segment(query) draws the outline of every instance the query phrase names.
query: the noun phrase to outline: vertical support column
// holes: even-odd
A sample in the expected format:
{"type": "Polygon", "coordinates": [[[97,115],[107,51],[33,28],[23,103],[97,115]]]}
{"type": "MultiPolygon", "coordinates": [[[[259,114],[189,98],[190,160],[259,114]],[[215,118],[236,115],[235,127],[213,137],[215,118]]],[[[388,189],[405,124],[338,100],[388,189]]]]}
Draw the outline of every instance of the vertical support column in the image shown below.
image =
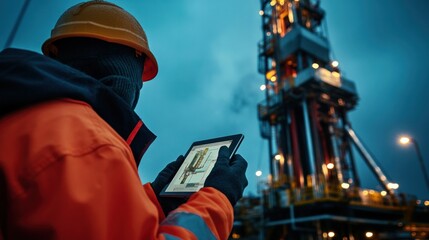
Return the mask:
{"type": "MultiPolygon", "coordinates": [[[[265,56],[264,61],[264,67],[265,71],[264,76],[264,82],[266,87],[265,94],[266,101],[268,109],[269,108],[270,108],[271,103],[271,99],[269,86],[269,82],[265,75],[267,70],[269,69],[269,57],[268,57],[266,52],[268,43],[267,34],[268,29],[266,29],[265,18],[265,14],[262,18],[262,22],[263,42],[263,51],[265,56]]],[[[273,176],[274,172],[274,168],[272,160],[272,127],[271,122],[268,122],[269,126],[270,130],[269,128],[270,133],[268,139],[268,150],[269,168],[271,176],[273,176]]],[[[265,1],[261,0],[261,9],[265,11],[265,1]]]]}
{"type": "Polygon", "coordinates": [[[352,168],[353,182],[353,186],[356,188],[360,188],[360,179],[357,173],[357,170],[355,161],[351,146],[351,144],[350,140],[347,136],[345,127],[348,123],[346,112],[343,110],[341,115],[342,115],[343,122],[343,126],[342,126],[344,134],[343,141],[346,141],[347,150],[352,168]]]}
{"type": "MultiPolygon", "coordinates": [[[[304,121],[305,135],[307,150],[308,161],[309,171],[311,182],[311,186],[313,189],[313,193],[317,193],[317,187],[315,174],[316,172],[314,153],[314,149],[313,144],[310,126],[310,119],[308,111],[307,103],[306,99],[303,99],[302,104],[302,108],[304,121]]],[[[314,195],[317,196],[317,194],[314,195]]]]}
{"type": "Polygon", "coordinates": [[[299,21],[298,17],[299,17],[293,2],[291,1],[290,5],[288,6],[291,7],[294,21],[293,22],[292,24],[294,25],[298,25],[300,21],[299,21]]]}
{"type": "Polygon", "coordinates": [[[272,127],[270,124],[270,134],[268,142],[268,150],[269,162],[269,166],[271,177],[273,177],[275,172],[274,171],[273,157],[272,150],[273,143],[272,142],[272,127]]]}
{"type": "Polygon", "coordinates": [[[336,135],[334,126],[332,123],[330,126],[329,124],[329,129],[330,137],[332,145],[333,154],[335,165],[336,173],[339,185],[340,184],[344,182],[342,170],[342,165],[338,150],[339,146],[336,135]]]}
{"type": "Polygon", "coordinates": [[[296,188],[300,188],[304,187],[304,181],[302,165],[300,161],[301,161],[301,156],[299,150],[300,146],[298,140],[297,126],[297,122],[294,109],[290,109],[289,111],[291,119],[290,130],[291,134],[292,154],[292,159],[295,179],[296,188]]]}
{"type": "Polygon", "coordinates": [[[332,119],[333,123],[329,125],[329,132],[332,145],[333,155],[335,164],[335,168],[338,181],[338,184],[340,185],[345,182],[343,171],[342,160],[340,156],[340,150],[339,152],[340,145],[338,141],[337,135],[336,133],[338,118],[336,111],[332,105],[329,110],[331,114],[332,119]]]}
{"type": "Polygon", "coordinates": [[[318,112],[318,104],[316,98],[311,98],[308,102],[310,118],[311,122],[310,123],[313,143],[316,168],[315,171],[316,177],[316,181],[318,184],[318,188],[323,188],[318,190],[320,191],[324,188],[326,178],[323,172],[323,167],[322,169],[323,161],[323,156],[322,141],[320,133],[321,126],[320,125],[320,120],[318,112]]]}
{"type": "Polygon", "coordinates": [[[290,112],[286,110],[285,113],[284,125],[284,129],[283,133],[285,138],[286,138],[286,143],[285,145],[286,149],[285,154],[286,152],[285,159],[287,167],[287,173],[285,172],[287,175],[292,189],[296,187],[294,183],[294,175],[293,170],[292,155],[291,132],[289,128],[291,123],[291,119],[289,114],[287,113],[290,112]]]}
{"type": "Polygon", "coordinates": [[[284,157],[286,153],[285,141],[284,128],[284,114],[285,113],[281,112],[281,116],[277,125],[276,126],[276,131],[277,151],[280,156],[281,156],[280,159],[276,159],[276,162],[278,166],[277,172],[278,170],[278,178],[280,186],[284,186],[286,182],[287,165],[285,165],[285,157],[284,157]]]}

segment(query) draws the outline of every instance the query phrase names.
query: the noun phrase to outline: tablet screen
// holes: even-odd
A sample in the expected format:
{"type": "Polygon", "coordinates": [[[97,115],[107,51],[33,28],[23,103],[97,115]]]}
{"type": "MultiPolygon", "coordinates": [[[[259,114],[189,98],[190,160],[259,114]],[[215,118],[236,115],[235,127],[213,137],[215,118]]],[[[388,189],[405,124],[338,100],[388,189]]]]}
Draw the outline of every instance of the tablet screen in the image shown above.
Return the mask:
{"type": "Polygon", "coordinates": [[[165,191],[166,193],[181,192],[195,192],[203,187],[206,179],[210,173],[214,166],[217,159],[219,150],[221,146],[225,146],[230,147],[232,140],[227,140],[225,141],[217,142],[200,145],[193,146],[189,152],[183,163],[176,174],[171,182],[165,191]]]}

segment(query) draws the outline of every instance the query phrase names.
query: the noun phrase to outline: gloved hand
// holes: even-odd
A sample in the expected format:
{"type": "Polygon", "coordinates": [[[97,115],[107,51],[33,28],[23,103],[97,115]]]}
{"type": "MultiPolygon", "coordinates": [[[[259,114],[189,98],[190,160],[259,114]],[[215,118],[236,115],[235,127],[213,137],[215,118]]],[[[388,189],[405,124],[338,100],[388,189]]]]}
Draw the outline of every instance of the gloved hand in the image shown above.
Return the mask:
{"type": "Polygon", "coordinates": [[[222,192],[229,200],[233,207],[240,198],[241,198],[244,190],[248,183],[246,178],[245,173],[247,166],[247,162],[241,155],[237,154],[233,156],[231,160],[229,159],[230,151],[228,147],[222,146],[219,151],[218,157],[214,167],[205,182],[205,187],[212,187],[222,192]]]}
{"type": "Polygon", "coordinates": [[[160,172],[156,178],[151,184],[152,187],[163,210],[165,215],[167,216],[169,212],[175,209],[179,206],[188,200],[184,198],[164,197],[159,196],[160,193],[165,186],[171,181],[183,162],[185,157],[179,156],[176,161],[170,163],[160,172]]]}

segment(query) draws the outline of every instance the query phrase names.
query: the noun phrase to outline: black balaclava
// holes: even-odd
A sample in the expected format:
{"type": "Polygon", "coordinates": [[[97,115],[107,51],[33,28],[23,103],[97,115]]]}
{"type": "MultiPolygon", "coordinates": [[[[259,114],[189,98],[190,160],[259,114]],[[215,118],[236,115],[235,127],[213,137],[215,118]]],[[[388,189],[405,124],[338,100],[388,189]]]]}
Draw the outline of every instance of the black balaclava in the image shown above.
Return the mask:
{"type": "Polygon", "coordinates": [[[139,98],[140,90],[143,87],[142,78],[145,56],[143,55],[138,56],[135,49],[126,46],[91,38],[70,38],[58,40],[55,44],[58,50],[58,55],[54,58],[63,63],[81,71],[98,80],[113,90],[117,94],[134,110],[139,98]]]}

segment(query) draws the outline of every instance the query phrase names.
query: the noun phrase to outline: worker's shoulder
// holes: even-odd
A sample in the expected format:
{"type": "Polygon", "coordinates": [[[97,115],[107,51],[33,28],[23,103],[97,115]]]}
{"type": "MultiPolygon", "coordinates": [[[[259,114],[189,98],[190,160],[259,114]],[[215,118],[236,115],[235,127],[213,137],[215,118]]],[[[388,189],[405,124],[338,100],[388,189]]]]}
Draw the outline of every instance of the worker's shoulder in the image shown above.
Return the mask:
{"type": "Polygon", "coordinates": [[[34,186],[37,177],[52,167],[64,162],[73,163],[75,168],[96,168],[98,164],[92,164],[91,160],[113,163],[110,160],[126,162],[122,159],[131,159],[132,155],[125,141],[104,121],[92,110],[91,106],[84,102],[67,99],[62,99],[36,104],[13,112],[0,119],[0,176],[3,171],[7,173],[11,196],[23,196],[28,193],[29,187],[34,186]]]}
{"type": "Polygon", "coordinates": [[[117,145],[124,142],[122,138],[96,113],[89,104],[81,101],[66,99],[61,99],[52,101],[40,103],[15,112],[5,117],[0,120],[0,129],[2,133],[0,137],[0,142],[11,140],[18,138],[25,139],[33,146],[38,145],[42,145],[39,147],[53,146],[61,151],[69,151],[75,153],[89,151],[87,148],[96,148],[102,145],[117,145]]]}

